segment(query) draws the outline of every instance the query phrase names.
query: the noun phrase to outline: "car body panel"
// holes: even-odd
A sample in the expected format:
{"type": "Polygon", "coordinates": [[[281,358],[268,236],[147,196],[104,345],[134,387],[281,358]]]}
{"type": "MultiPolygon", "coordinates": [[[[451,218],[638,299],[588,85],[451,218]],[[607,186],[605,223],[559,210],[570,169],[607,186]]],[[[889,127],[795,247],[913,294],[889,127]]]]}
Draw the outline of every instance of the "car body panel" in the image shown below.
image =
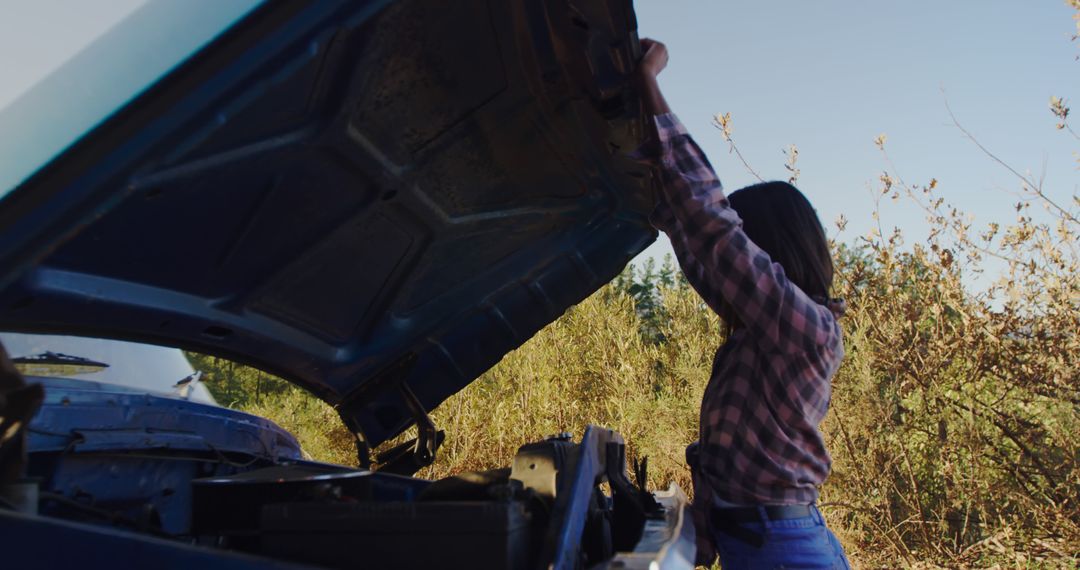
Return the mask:
{"type": "Polygon", "coordinates": [[[296,439],[268,420],[135,385],[92,381],[110,359],[56,348],[20,355],[27,371],[63,366],[87,378],[27,377],[44,388],[45,401],[25,431],[28,455],[15,457],[16,474],[0,482],[0,534],[27,545],[3,558],[10,565],[27,567],[82,564],[170,567],[286,567],[287,562],[396,568],[422,554],[444,567],[470,568],[488,559],[509,568],[572,568],[614,560],[651,567],[687,567],[693,545],[686,497],[676,489],[656,496],[646,491],[644,461],[628,480],[625,443],[615,431],[589,426],[579,445],[563,434],[521,447],[512,467],[427,481],[392,467],[429,464],[441,435],[425,414],[616,274],[657,236],[646,219],[652,204],[650,171],[631,154],[645,137],[645,122],[630,79],[640,50],[630,0],[313,0],[263,3],[0,200],[0,331],[114,339],[190,349],[246,363],[291,380],[333,405],[357,437],[360,469],[306,462],[296,439]],[[366,451],[417,422],[418,440],[393,447],[416,461],[379,460],[369,469],[366,451]],[[473,533],[477,521],[497,532],[473,533]]]}
{"type": "Polygon", "coordinates": [[[57,505],[45,501],[44,514],[68,513],[81,507],[70,502],[86,501],[86,506],[104,512],[115,512],[136,522],[148,510],[153,513],[153,523],[165,534],[189,533],[191,516],[191,480],[212,474],[227,475],[245,467],[303,460],[302,451],[295,437],[268,420],[246,413],[174,397],[153,395],[139,389],[76,379],[40,377],[27,377],[28,382],[41,384],[46,389],[46,399],[31,424],[28,437],[29,475],[36,478],[43,496],[63,497],[57,505]]]}
{"type": "Polygon", "coordinates": [[[338,408],[351,427],[373,446],[401,432],[414,419],[397,386],[406,383],[426,410],[432,409],[616,274],[657,236],[646,220],[651,205],[648,171],[629,156],[644,135],[644,123],[629,80],[638,47],[632,9],[627,1],[570,2],[390,1],[271,2],[256,9],[0,201],[0,264],[9,269],[0,282],[0,329],[109,337],[197,350],[248,363],[295,382],[338,408]]]}

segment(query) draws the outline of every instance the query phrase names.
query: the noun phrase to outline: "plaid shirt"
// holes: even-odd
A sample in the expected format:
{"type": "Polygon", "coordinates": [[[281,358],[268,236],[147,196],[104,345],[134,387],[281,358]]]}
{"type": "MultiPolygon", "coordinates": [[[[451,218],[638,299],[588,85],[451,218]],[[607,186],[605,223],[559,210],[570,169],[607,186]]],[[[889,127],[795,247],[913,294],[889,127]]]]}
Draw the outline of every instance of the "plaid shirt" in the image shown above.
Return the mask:
{"type": "Polygon", "coordinates": [[[694,456],[696,504],[778,504],[813,503],[818,495],[817,488],[829,473],[831,462],[818,427],[826,413],[830,398],[830,381],[844,354],[838,318],[840,306],[826,306],[826,300],[815,301],[787,279],[782,267],[746,237],[736,212],[730,208],[719,180],[703,153],[673,114],[655,116],[656,142],[647,152],[658,165],[663,189],[650,221],[669,236],[687,280],[715,312],[726,302],[736,312],[742,325],[717,352],[711,377],[704,394],[700,416],[699,441],[688,450],[688,457],[694,456]]]}

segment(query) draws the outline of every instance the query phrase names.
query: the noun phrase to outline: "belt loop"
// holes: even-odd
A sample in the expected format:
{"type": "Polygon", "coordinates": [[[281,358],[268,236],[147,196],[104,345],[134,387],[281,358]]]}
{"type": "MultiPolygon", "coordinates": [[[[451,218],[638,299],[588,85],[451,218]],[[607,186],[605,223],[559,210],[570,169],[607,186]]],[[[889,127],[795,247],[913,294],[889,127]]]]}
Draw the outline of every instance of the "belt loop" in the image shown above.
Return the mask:
{"type": "Polygon", "coordinates": [[[811,503],[809,506],[811,511],[812,516],[816,523],[824,526],[825,522],[822,514],[815,503],[811,503]]]}
{"type": "Polygon", "coordinates": [[[758,504],[757,508],[762,524],[762,533],[763,543],[771,543],[773,540],[773,530],[768,513],[766,505],[758,504]]]}

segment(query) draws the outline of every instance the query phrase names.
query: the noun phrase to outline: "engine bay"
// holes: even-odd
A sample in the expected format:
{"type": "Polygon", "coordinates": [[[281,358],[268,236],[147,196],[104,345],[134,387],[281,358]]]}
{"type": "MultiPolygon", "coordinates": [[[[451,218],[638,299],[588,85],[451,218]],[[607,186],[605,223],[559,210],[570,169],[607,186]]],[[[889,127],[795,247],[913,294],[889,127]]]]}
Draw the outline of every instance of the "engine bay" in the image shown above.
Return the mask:
{"type": "MultiPolygon", "coordinates": [[[[665,492],[646,491],[646,460],[627,466],[625,440],[612,430],[589,425],[578,442],[566,432],[520,446],[509,466],[483,471],[466,472],[433,481],[378,469],[352,468],[307,460],[292,435],[265,419],[229,409],[97,383],[56,378],[30,378],[45,388],[45,401],[28,431],[27,477],[0,493],[16,509],[0,509],[0,533],[29,533],[35,539],[72,533],[64,540],[74,548],[46,552],[58,562],[90,552],[121,548],[158,560],[165,556],[236,556],[322,568],[390,567],[399,568],[585,568],[609,565],[622,558],[643,564],[674,555],[681,560],[692,559],[693,542],[685,495],[675,486],[665,492]]],[[[415,440],[402,445],[413,454],[418,449],[415,440]]],[[[378,464],[395,469],[404,463],[398,460],[378,464]]]]}

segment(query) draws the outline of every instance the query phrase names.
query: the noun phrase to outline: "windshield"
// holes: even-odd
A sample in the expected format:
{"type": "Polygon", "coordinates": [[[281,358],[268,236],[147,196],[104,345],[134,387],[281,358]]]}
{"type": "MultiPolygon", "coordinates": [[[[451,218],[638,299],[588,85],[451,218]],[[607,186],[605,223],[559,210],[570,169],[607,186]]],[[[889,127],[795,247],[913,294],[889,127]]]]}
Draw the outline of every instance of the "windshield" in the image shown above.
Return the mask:
{"type": "Polygon", "coordinates": [[[0,5],[0,114],[0,199],[45,164],[255,7],[262,0],[167,1],[127,0],[35,0],[31,2],[7,2],[0,5]]]}
{"type": "Polygon", "coordinates": [[[0,333],[0,341],[18,370],[26,376],[67,378],[112,384],[158,394],[171,395],[204,403],[216,403],[209,392],[199,381],[200,377],[180,349],[113,340],[69,336],[11,333],[0,333]]]}

